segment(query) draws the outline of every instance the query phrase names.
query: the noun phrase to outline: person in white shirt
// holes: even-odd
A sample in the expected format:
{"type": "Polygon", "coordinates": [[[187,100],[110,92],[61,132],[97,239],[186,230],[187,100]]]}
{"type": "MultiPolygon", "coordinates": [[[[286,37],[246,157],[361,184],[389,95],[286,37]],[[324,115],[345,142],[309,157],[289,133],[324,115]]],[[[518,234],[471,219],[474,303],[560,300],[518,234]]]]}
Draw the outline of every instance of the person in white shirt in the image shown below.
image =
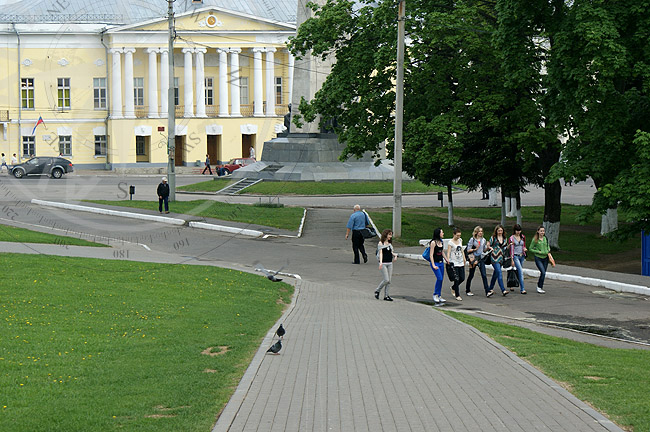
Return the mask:
{"type": "Polygon", "coordinates": [[[447,260],[453,269],[450,266],[450,271],[453,270],[454,274],[449,276],[453,278],[454,282],[452,290],[457,301],[462,301],[459,291],[459,286],[465,279],[465,266],[466,264],[465,257],[462,245],[461,232],[460,228],[454,228],[453,233],[453,237],[449,240],[446,255],[447,260]]]}

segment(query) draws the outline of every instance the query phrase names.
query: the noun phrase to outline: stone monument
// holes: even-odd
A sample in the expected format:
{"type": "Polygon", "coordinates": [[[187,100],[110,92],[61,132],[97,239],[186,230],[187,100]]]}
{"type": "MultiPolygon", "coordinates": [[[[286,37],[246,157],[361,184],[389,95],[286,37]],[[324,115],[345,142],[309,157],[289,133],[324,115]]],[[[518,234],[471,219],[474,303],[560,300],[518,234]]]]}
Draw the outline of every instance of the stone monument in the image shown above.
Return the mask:
{"type": "MultiPolygon", "coordinates": [[[[351,159],[341,163],[338,158],[344,151],[345,145],[340,143],[336,134],[322,130],[319,125],[320,116],[310,123],[304,123],[299,129],[293,122],[302,98],[312,100],[332,69],[333,59],[322,60],[307,53],[300,61],[300,66],[294,69],[290,120],[287,131],[276,138],[264,143],[260,162],[236,170],[232,176],[236,178],[259,178],[271,180],[319,181],[326,180],[393,180],[394,170],[391,164],[383,162],[376,167],[370,151],[360,159],[351,159]]],[[[297,28],[311,17],[312,11],[306,6],[307,0],[297,0],[297,28]]],[[[324,4],[324,0],[318,0],[318,4],[324,4]]]]}

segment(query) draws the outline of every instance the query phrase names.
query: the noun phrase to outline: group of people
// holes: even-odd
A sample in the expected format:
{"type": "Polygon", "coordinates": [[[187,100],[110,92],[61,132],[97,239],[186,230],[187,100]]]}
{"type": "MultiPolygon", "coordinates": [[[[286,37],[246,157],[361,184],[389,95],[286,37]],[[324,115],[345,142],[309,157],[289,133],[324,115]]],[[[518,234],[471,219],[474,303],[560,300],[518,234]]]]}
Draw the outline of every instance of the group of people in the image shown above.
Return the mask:
{"type": "Polygon", "coordinates": [[[442,295],[442,290],[445,268],[454,273],[451,278],[454,282],[452,290],[456,300],[462,301],[460,294],[460,285],[465,279],[465,265],[469,266],[469,273],[465,285],[465,294],[472,297],[471,284],[477,268],[479,269],[486,297],[494,296],[494,289],[497,283],[503,296],[508,295],[514,288],[508,288],[504,285],[503,276],[503,268],[516,268],[518,286],[521,294],[526,294],[523,273],[523,264],[529,253],[533,255],[536,265],[540,272],[536,290],[540,294],[545,294],[544,284],[548,263],[555,267],[555,262],[550,250],[544,227],[539,226],[528,248],[526,246],[526,239],[519,224],[515,224],[509,238],[505,233],[504,227],[500,224],[495,227],[490,239],[485,239],[483,229],[480,225],[475,227],[464,252],[462,246],[461,231],[458,227],[453,229],[453,237],[449,240],[446,250],[444,250],[444,231],[440,228],[435,229],[429,245],[430,250],[429,262],[436,279],[433,297],[434,303],[438,304],[446,302],[442,295]],[[492,277],[488,284],[486,265],[491,265],[493,269],[492,277]]]}
{"type": "MultiPolygon", "coordinates": [[[[3,168],[6,168],[8,173],[10,169],[8,165],[7,166],[6,158],[4,153],[1,153],[1,157],[0,172],[1,172],[3,168]]],[[[14,153],[11,159],[11,165],[12,167],[18,164],[18,160],[16,154],[14,153]]]]}
{"type": "MultiPolygon", "coordinates": [[[[423,255],[428,261],[436,279],[434,287],[433,300],[435,304],[441,304],[446,301],[442,296],[442,287],[446,267],[453,284],[451,289],[456,300],[461,301],[460,286],[465,282],[465,294],[473,297],[471,286],[477,267],[480,273],[486,297],[492,297],[497,283],[503,297],[515,289],[504,286],[503,269],[508,268],[516,269],[517,281],[521,295],[527,293],[524,286],[523,264],[529,254],[533,256],[540,273],[536,289],[537,293],[544,294],[544,282],[549,263],[555,267],[555,261],[550,252],[550,248],[543,225],[538,228],[528,248],[526,244],[526,239],[519,224],[514,224],[511,236],[506,235],[504,227],[498,224],[489,239],[485,239],[483,228],[476,225],[470,239],[464,248],[460,228],[454,228],[452,237],[444,247],[444,232],[442,228],[436,228],[428,245],[428,252],[423,255]],[[493,269],[492,277],[488,284],[486,265],[491,265],[493,269]],[[469,267],[469,274],[465,281],[465,266],[469,267]]],[[[376,250],[377,259],[383,278],[374,292],[375,298],[379,299],[383,288],[385,301],[394,301],[388,293],[393,271],[393,262],[398,258],[392,246],[393,231],[386,229],[381,233],[376,250]]],[[[365,250],[363,232],[370,224],[367,215],[361,210],[359,205],[355,205],[354,210],[347,223],[346,240],[352,235],[352,243],[354,255],[354,264],[360,264],[360,255],[366,263],[369,258],[365,250]]]]}

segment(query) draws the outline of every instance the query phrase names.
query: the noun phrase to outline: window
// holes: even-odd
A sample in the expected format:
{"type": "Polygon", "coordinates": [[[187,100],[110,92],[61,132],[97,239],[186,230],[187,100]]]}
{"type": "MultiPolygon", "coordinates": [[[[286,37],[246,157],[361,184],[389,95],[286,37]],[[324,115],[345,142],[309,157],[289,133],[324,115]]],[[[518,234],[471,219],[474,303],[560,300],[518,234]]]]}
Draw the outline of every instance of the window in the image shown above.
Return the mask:
{"type": "Polygon", "coordinates": [[[61,109],[70,109],[71,105],[70,100],[70,78],[57,78],[58,96],[58,107],[61,109]]]}
{"type": "Polygon", "coordinates": [[[34,109],[34,78],[21,78],[21,100],[23,109],[34,109]]]}
{"type": "Polygon", "coordinates": [[[276,99],[275,103],[279,105],[283,103],[282,90],[282,77],[275,77],[275,91],[276,99]]]}
{"type": "Polygon", "coordinates": [[[249,104],[249,82],[248,77],[240,77],[240,104],[245,105],[249,104]]]}
{"type": "Polygon", "coordinates": [[[31,155],[35,155],[35,137],[33,136],[23,136],[22,138],[23,150],[23,157],[30,157],[31,155]]]}
{"type": "Polygon", "coordinates": [[[72,141],[71,136],[59,136],[59,152],[61,155],[68,156],[72,155],[72,141]]]}
{"type": "Polygon", "coordinates": [[[94,107],[96,109],[107,109],[106,98],[106,94],[107,90],[106,83],[106,78],[93,78],[94,107]]]}
{"type": "Polygon", "coordinates": [[[178,77],[174,77],[174,105],[177,106],[179,105],[179,79],[178,77]]]}
{"type": "Polygon", "coordinates": [[[136,155],[138,156],[142,156],[146,155],[146,141],[144,136],[136,136],[136,155]]]}
{"type": "Polygon", "coordinates": [[[213,78],[205,78],[205,97],[206,105],[214,105],[214,101],[213,96],[214,96],[213,87],[213,78]]]}
{"type": "Polygon", "coordinates": [[[144,78],[134,78],[134,105],[140,107],[144,106],[144,78]]]}
{"type": "Polygon", "coordinates": [[[107,153],[107,140],[106,135],[95,135],[94,137],[95,149],[95,156],[105,156],[107,153]]]}

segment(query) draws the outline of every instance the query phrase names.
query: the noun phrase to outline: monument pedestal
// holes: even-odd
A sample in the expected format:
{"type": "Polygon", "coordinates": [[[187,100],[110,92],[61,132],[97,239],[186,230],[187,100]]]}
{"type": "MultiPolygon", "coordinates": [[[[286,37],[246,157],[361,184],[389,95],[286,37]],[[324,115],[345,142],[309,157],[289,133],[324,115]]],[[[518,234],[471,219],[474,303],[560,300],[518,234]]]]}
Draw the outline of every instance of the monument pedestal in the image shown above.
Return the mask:
{"type": "Polygon", "coordinates": [[[383,162],[376,167],[369,151],[360,159],[352,158],[345,162],[341,162],[338,158],[344,150],[345,146],[339,142],[336,134],[328,133],[291,133],[285,136],[280,136],[264,143],[261,160],[253,164],[239,169],[233,172],[233,178],[247,178],[286,181],[330,181],[393,180],[394,170],[390,163],[383,162]]]}

